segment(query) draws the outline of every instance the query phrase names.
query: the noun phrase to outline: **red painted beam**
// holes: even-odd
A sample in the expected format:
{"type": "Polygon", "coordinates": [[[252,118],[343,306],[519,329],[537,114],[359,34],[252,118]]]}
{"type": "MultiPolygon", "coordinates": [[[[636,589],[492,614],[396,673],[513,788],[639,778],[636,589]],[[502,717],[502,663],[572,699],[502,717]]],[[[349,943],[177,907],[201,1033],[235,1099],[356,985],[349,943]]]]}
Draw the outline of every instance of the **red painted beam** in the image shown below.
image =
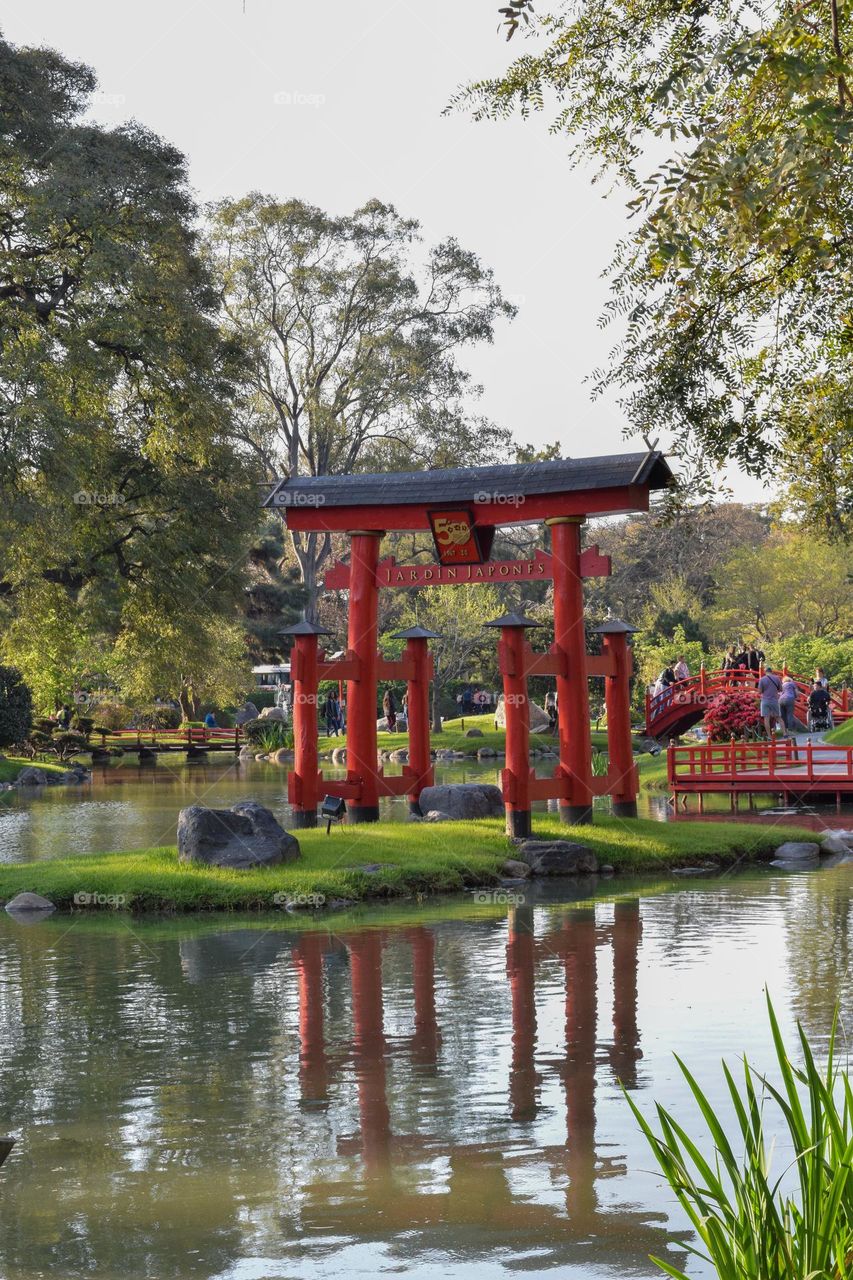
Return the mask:
{"type": "MultiPolygon", "coordinates": [[[[476,506],[476,526],[481,527],[514,526],[540,522],[550,517],[607,514],[625,514],[649,509],[649,491],[645,486],[630,485],[618,487],[527,496],[522,506],[508,510],[506,503],[483,503],[476,506]]],[[[434,503],[428,506],[424,504],[282,507],[281,514],[288,528],[301,531],[400,530],[431,530],[427,512],[435,507],[434,503]]]]}
{"type": "MultiPolygon", "coordinates": [[[[553,576],[552,557],[543,550],[530,560],[491,561],[483,565],[398,564],[393,556],[381,560],[377,567],[377,581],[380,587],[407,588],[441,585],[460,585],[491,581],[549,581],[553,576]]],[[[611,557],[601,554],[596,544],[583,550],[580,559],[580,571],[583,578],[608,577],[612,572],[611,557]]],[[[328,590],[348,590],[350,566],[346,561],[335,561],[324,573],[324,587],[328,590]]]]}

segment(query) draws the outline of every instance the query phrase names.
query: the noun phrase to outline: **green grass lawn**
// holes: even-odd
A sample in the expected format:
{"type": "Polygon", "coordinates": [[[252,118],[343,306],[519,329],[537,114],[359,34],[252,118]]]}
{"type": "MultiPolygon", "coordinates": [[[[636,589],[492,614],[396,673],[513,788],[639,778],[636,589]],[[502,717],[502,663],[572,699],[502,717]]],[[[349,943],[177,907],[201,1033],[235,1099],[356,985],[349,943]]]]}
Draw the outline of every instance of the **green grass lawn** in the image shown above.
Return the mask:
{"type": "Polygon", "coordinates": [[[0,782],[6,783],[15,781],[22,769],[29,767],[35,767],[49,773],[64,773],[71,766],[63,764],[13,757],[3,757],[0,761],[0,782]]]}
{"type": "MultiPolygon", "coordinates": [[[[502,864],[515,850],[504,833],[503,818],[436,824],[381,824],[337,828],[328,837],[323,828],[298,832],[303,857],[296,863],[263,870],[231,871],[178,863],[174,847],[134,852],[78,855],[35,863],[0,865],[0,899],[5,902],[24,889],[42,894],[59,907],[72,907],[77,893],[118,897],[117,907],[138,911],[268,910],[276,907],[275,894],[297,900],[302,894],[357,901],[458,891],[468,886],[495,884],[502,864]],[[366,864],[380,864],[373,874],[361,868],[366,864]]],[[[661,823],[650,820],[627,821],[597,816],[593,826],[564,828],[556,815],[535,815],[535,836],[576,839],[594,848],[602,864],[610,864],[619,872],[656,872],[711,859],[722,866],[768,857],[784,839],[816,839],[813,834],[791,827],[730,823],[661,823]]]]}
{"type": "Polygon", "coordinates": [[[853,717],[838,724],[826,735],[824,740],[828,743],[840,745],[853,745],[853,717]]]}

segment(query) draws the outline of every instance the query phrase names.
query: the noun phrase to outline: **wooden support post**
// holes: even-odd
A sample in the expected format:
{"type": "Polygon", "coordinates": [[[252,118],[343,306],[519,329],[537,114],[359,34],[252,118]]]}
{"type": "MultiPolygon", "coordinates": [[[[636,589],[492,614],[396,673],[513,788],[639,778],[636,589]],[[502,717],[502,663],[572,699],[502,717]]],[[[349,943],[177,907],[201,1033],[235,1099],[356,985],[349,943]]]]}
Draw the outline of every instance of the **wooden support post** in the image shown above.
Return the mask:
{"type": "Polygon", "coordinates": [[[377,701],[378,585],[376,572],[382,534],[376,531],[362,532],[351,532],[351,555],[348,636],[348,648],[357,658],[357,673],[347,683],[347,781],[359,784],[360,794],[348,807],[348,821],[354,823],[378,821],[379,772],[377,761],[377,701]]]}
{"type": "Polygon", "coordinates": [[[510,1107],[513,1120],[524,1121],[535,1118],[537,1110],[537,1076],[535,1066],[536,1026],[535,985],[535,943],[532,908],[528,906],[510,908],[508,922],[507,953],[507,972],[510,984],[512,1019],[512,1054],[509,1085],[510,1107]]]}
{"type": "Polygon", "coordinates": [[[506,829],[509,836],[515,838],[529,837],[531,833],[530,767],[529,758],[529,706],[527,690],[525,629],[539,625],[521,614],[509,613],[484,625],[499,629],[501,633],[498,647],[499,665],[503,680],[506,733],[506,766],[502,774],[502,786],[506,815],[506,829]]]}
{"type": "Polygon", "coordinates": [[[282,631],[281,635],[293,637],[294,646],[291,658],[291,675],[293,690],[294,768],[288,773],[288,798],[293,810],[293,826],[297,828],[316,828],[321,778],[318,770],[317,723],[318,679],[318,636],[332,633],[310,622],[304,620],[282,631]]]}
{"type": "Polygon", "coordinates": [[[407,705],[409,745],[408,756],[409,771],[412,777],[412,786],[407,794],[409,811],[416,814],[420,814],[419,797],[424,787],[433,786],[433,774],[430,739],[429,686],[432,673],[432,660],[428,650],[428,641],[432,638],[439,638],[439,634],[418,626],[395,633],[394,638],[406,640],[406,655],[411,669],[407,684],[407,705]]]}
{"type": "Polygon", "coordinates": [[[554,601],[555,646],[565,659],[564,673],[556,678],[557,685],[560,763],[569,783],[569,797],[560,799],[561,821],[571,824],[592,822],[592,774],[582,576],[580,569],[580,527],[583,517],[559,517],[545,522],[551,528],[554,601]]]}
{"type": "Polygon", "coordinates": [[[612,659],[611,673],[605,676],[605,696],[609,766],[608,771],[608,783],[613,815],[637,818],[638,773],[633,758],[630,707],[630,678],[632,670],[632,657],[627,638],[635,629],[618,620],[614,619],[593,630],[602,636],[605,653],[612,659]]]}

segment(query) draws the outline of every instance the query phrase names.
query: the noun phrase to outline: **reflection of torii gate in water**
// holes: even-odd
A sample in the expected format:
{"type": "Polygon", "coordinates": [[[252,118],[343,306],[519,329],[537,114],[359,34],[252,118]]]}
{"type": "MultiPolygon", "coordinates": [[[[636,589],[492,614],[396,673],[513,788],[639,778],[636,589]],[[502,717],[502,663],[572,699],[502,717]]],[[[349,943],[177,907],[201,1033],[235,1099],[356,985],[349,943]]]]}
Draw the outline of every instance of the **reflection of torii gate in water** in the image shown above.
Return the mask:
{"type": "MultiPolygon", "coordinates": [[[[303,934],[292,954],[298,970],[300,1010],[300,1088],[303,1101],[312,1106],[328,1102],[330,1085],[346,1057],[353,1064],[357,1081],[360,1124],[357,1138],[337,1138],[339,1152],[361,1151],[364,1180],[359,1193],[361,1231],[370,1235],[373,1209],[385,1235],[462,1224],[489,1230],[489,1247],[517,1246],[529,1232],[531,1247],[578,1241],[589,1252],[591,1239],[608,1252],[601,1260],[613,1263],[612,1250],[618,1240],[626,1251],[619,1261],[636,1264],[650,1252],[660,1253],[673,1238],[666,1229],[666,1215],[639,1209],[599,1208],[595,1183],[623,1171],[620,1161],[597,1155],[595,1139],[597,946],[610,942],[613,955],[612,1044],[607,1052],[612,1072],[629,1088],[636,1083],[636,1063],[641,1057],[637,1019],[637,969],[641,927],[638,901],[617,902],[612,926],[596,924],[594,909],[569,909],[543,937],[534,937],[532,908],[526,906],[511,910],[506,950],[512,1021],[512,1048],[507,1089],[509,1112],[515,1122],[526,1126],[538,1117],[541,1077],[536,1068],[535,976],[538,963],[557,960],[565,973],[565,1054],[541,1064],[562,1079],[566,1108],[566,1142],[532,1153],[529,1133],[515,1151],[513,1141],[449,1143],[445,1134],[394,1134],[386,1093],[386,1063],[389,1051],[384,1028],[382,957],[385,936],[382,930],[366,930],[337,939],[322,933],[303,934]],[[351,1053],[330,1060],[323,1026],[324,951],[339,949],[343,941],[349,953],[353,1025],[351,1053]],[[565,1187],[564,1211],[513,1193],[509,1176],[514,1169],[530,1170],[538,1158],[565,1187]],[[395,1168],[444,1157],[450,1162],[447,1194],[422,1195],[394,1177],[395,1168]]],[[[393,1053],[407,1052],[419,1067],[433,1074],[440,1069],[441,1037],[437,1021],[435,986],[435,936],[428,927],[408,928],[414,966],[414,1035],[393,1053]]],[[[322,1182],[307,1187],[299,1219],[310,1233],[350,1234],[354,1228],[353,1212],[322,1182]]]]}
{"type": "Polygon", "coordinates": [[[557,798],[564,822],[591,822],[593,795],[610,794],[616,814],[635,817],[637,784],[630,739],[628,626],[615,622],[602,626],[603,654],[594,658],[586,653],[582,585],[584,567],[579,528],[587,516],[648,510],[650,491],[667,486],[672,475],[661,453],[648,453],[503,466],[377,475],[296,477],[278,482],[264,504],[280,511],[290,530],[311,533],[346,533],[350,539],[349,565],[334,568],[329,582],[349,587],[348,645],[344,659],[329,662],[318,651],[318,636],[329,633],[307,621],[288,629],[295,641],[290,665],[294,691],[294,766],[287,781],[294,826],[315,826],[322,792],[345,798],[351,822],[377,821],[380,795],[406,795],[414,812],[422,789],[433,782],[429,740],[428,689],[432,670],[427,641],[435,634],[418,627],[397,634],[407,642],[402,658],[390,662],[377,652],[379,586],[430,585],[429,568],[412,566],[414,583],[401,566],[380,565],[379,547],[388,530],[432,530],[443,564],[435,569],[435,581],[522,581],[549,573],[554,579],[554,643],[548,653],[534,654],[523,634],[534,623],[515,613],[487,624],[500,629],[499,656],[506,703],[506,766],[501,779],[510,835],[529,835],[532,800],[557,798]],[[347,779],[325,782],[317,767],[317,691],[319,679],[347,680],[347,779]],[[558,695],[559,763],[552,778],[536,778],[529,766],[529,711],[526,682],[531,675],[554,676],[558,695]],[[409,761],[399,776],[386,776],[377,761],[377,694],[379,678],[408,681],[409,761]],[[527,573],[524,562],[487,563],[496,527],[541,522],[550,528],[551,548],[546,570],[527,573]],[[605,777],[592,777],[587,679],[605,677],[609,770],[605,777]]]}

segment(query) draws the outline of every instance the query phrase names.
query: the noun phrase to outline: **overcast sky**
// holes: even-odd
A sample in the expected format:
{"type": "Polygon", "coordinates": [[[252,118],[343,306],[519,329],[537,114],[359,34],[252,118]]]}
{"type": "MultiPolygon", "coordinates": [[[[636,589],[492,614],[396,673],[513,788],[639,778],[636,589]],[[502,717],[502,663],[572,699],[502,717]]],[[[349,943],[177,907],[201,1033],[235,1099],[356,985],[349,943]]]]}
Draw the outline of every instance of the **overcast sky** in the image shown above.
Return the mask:
{"type": "MultiPolygon", "coordinates": [[[[548,135],[548,115],[533,120],[474,124],[463,114],[441,115],[453,91],[463,82],[499,71],[524,47],[519,36],[508,47],[497,27],[498,0],[367,0],[149,0],[134,5],[100,0],[5,0],[3,34],[15,44],[49,44],[94,68],[102,86],[93,114],[107,125],[133,116],[175,144],[188,156],[192,183],[202,201],[259,190],[281,197],[297,196],[334,212],[345,212],[375,196],[420,220],[429,241],[452,235],[481,255],[520,310],[514,323],[501,325],[493,346],[465,359],[485,390],[480,409],[526,442],[560,441],[562,454],[578,456],[624,450],[624,420],[614,400],[593,402],[584,378],[606,358],[615,335],[596,325],[607,292],[601,273],[626,222],[622,202],[569,165],[565,140],[548,135]]],[[[758,484],[733,477],[735,495],[747,501],[763,497],[758,484]]]]}

